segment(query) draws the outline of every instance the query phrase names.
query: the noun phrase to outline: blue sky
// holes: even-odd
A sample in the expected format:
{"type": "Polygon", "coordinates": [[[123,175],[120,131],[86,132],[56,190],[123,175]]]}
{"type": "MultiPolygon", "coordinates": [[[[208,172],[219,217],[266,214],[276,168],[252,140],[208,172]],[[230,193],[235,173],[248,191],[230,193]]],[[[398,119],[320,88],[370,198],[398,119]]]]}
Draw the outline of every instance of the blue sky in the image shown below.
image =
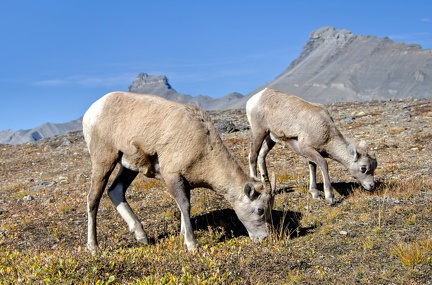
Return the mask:
{"type": "Polygon", "coordinates": [[[395,41],[420,44],[424,49],[432,49],[432,4],[431,0],[391,1],[365,0],[361,1],[337,0],[269,1],[206,1],[124,0],[120,1],[46,0],[0,0],[0,126],[0,130],[13,129],[29,129],[46,122],[61,123],[81,117],[91,103],[110,91],[126,90],[139,72],[167,76],[171,85],[180,93],[192,95],[208,95],[212,97],[220,97],[234,91],[246,94],[276,77],[299,55],[311,32],[325,26],[333,26],[337,29],[347,29],[358,35],[388,36],[395,41]]]}

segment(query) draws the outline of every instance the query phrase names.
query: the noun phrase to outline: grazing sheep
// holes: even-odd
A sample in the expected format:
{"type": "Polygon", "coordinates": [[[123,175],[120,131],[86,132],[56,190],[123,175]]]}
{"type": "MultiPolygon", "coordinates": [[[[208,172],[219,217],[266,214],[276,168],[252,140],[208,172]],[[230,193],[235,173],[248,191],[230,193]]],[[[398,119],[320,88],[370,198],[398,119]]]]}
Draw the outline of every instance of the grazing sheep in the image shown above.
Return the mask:
{"type": "Polygon", "coordinates": [[[260,182],[254,181],[239,165],[225,146],[206,113],[197,107],[172,102],[156,96],[121,92],[114,92],[106,95],[92,104],[83,117],[83,132],[90,154],[92,165],[91,187],[87,196],[88,228],[88,248],[94,254],[98,249],[96,229],[96,218],[100,200],[109,178],[117,163],[120,164],[119,172],[108,190],[108,194],[116,208],[138,241],[144,243],[148,242],[141,223],[125,199],[125,191],[140,171],[147,177],[159,178],[165,182],[169,192],[174,198],[181,212],[181,232],[188,250],[195,250],[198,244],[194,236],[190,216],[190,192],[193,188],[204,187],[214,190],[229,201],[253,241],[260,241],[268,235],[266,221],[271,213],[274,189],[260,182]]]}
{"type": "Polygon", "coordinates": [[[310,178],[310,191],[313,198],[319,199],[320,195],[316,183],[316,164],[320,167],[323,176],[325,197],[330,203],[334,204],[334,196],[332,192],[328,171],[326,156],[342,164],[348,169],[352,176],[356,178],[366,190],[371,190],[374,186],[374,171],[377,166],[375,154],[368,154],[366,143],[362,141],[357,147],[346,139],[336,127],[328,111],[323,105],[311,103],[292,95],[266,88],[251,97],[247,102],[246,111],[252,133],[252,140],[249,158],[250,172],[251,177],[257,179],[257,159],[262,181],[268,181],[268,176],[265,158],[276,142],[280,142],[296,153],[305,157],[309,160],[310,178]]]}

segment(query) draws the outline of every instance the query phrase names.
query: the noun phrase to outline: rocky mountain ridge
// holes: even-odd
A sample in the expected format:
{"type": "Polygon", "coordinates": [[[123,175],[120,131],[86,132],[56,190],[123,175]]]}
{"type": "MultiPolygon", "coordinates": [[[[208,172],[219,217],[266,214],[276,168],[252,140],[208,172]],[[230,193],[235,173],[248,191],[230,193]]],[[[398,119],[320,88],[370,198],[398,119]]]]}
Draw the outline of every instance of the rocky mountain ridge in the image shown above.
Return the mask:
{"type": "Polygon", "coordinates": [[[145,73],[141,73],[137,75],[132,84],[128,89],[129,92],[144,94],[154,94],[165,98],[166,99],[186,104],[191,104],[196,105],[206,110],[216,110],[229,109],[232,102],[235,102],[239,99],[243,98],[242,94],[235,92],[229,94],[221,98],[214,98],[207,96],[200,95],[198,96],[192,96],[178,93],[169,83],[167,76],[149,75],[145,73]]]}

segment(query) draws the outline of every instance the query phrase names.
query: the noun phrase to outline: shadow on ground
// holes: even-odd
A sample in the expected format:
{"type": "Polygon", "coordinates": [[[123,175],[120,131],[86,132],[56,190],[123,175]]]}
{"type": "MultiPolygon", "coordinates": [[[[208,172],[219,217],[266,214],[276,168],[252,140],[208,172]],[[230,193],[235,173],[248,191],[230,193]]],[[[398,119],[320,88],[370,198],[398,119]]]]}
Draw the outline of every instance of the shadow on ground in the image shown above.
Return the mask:
{"type": "MultiPolygon", "coordinates": [[[[224,233],[219,240],[223,241],[224,240],[242,236],[248,236],[246,229],[238,218],[234,210],[230,209],[224,209],[222,210],[213,211],[209,213],[197,216],[191,219],[195,231],[196,230],[206,230],[210,229],[216,231],[221,231],[224,233]]],[[[303,229],[299,227],[302,214],[298,212],[273,210],[270,224],[271,230],[280,233],[288,234],[290,236],[296,236],[305,234],[308,229],[303,229]]]]}
{"type": "MultiPolygon", "coordinates": [[[[378,191],[379,192],[382,184],[383,183],[379,181],[375,181],[375,185],[374,189],[370,190],[366,190],[362,187],[360,183],[356,182],[332,182],[331,187],[342,196],[346,197],[352,195],[355,190],[356,189],[360,189],[367,192],[373,193],[378,191]]],[[[323,183],[318,183],[317,186],[319,190],[323,191],[324,187],[323,188],[323,183]]]]}
{"type": "MultiPolygon", "coordinates": [[[[345,197],[352,195],[354,191],[354,189],[361,189],[364,191],[368,192],[373,193],[380,190],[380,186],[383,184],[379,181],[375,181],[375,185],[374,189],[370,190],[365,190],[359,183],[355,182],[338,182],[332,183],[332,187],[341,195],[345,197]]],[[[322,187],[322,184],[321,186],[318,187],[322,187]]]]}

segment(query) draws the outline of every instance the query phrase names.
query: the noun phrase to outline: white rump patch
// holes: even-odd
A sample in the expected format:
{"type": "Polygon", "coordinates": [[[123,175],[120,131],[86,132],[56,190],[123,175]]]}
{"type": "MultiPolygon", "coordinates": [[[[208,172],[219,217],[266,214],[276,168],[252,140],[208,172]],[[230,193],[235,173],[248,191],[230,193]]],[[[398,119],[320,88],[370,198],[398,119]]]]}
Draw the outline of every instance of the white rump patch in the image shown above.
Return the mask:
{"type": "Polygon", "coordinates": [[[249,114],[251,110],[255,108],[255,107],[258,103],[259,102],[262,95],[267,89],[268,88],[265,88],[259,92],[255,94],[247,101],[246,106],[246,110],[247,114],[249,114]]]}
{"type": "Polygon", "coordinates": [[[91,105],[87,111],[85,113],[83,117],[83,134],[89,146],[90,142],[92,130],[92,126],[94,126],[99,118],[101,114],[108,96],[110,94],[107,94],[99,99],[91,105]]]}
{"type": "Polygon", "coordinates": [[[84,115],[83,119],[83,123],[84,123],[89,126],[92,126],[97,120],[102,112],[104,106],[106,101],[109,94],[107,94],[99,99],[91,105],[84,115]]]}

